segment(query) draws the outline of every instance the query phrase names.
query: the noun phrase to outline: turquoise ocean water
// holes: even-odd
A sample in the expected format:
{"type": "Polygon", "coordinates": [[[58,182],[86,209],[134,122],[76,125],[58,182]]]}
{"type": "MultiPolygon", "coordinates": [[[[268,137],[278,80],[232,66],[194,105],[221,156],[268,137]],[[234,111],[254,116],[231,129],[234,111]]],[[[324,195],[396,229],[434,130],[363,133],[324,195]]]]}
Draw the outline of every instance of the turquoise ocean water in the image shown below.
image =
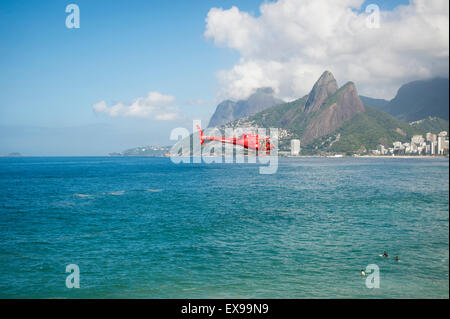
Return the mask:
{"type": "Polygon", "coordinates": [[[273,175],[260,175],[256,164],[174,164],[167,158],[147,158],[70,157],[64,158],[0,158],[0,298],[433,298],[449,298],[449,159],[396,159],[316,158],[280,159],[278,172],[273,175]],[[359,270],[374,263],[380,268],[380,289],[367,289],[359,270]],[[77,264],[80,269],[80,289],[68,289],[65,285],[67,264],[77,264]],[[380,257],[385,249],[391,255],[387,259],[380,257]],[[400,262],[393,261],[394,255],[399,255],[400,262]]]}

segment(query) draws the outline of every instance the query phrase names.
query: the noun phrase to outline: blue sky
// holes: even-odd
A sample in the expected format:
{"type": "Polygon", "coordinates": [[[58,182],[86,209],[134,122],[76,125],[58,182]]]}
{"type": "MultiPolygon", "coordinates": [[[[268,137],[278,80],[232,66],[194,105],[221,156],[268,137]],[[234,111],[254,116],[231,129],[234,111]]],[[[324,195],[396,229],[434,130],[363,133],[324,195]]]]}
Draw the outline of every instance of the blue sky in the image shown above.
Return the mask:
{"type": "MultiPolygon", "coordinates": [[[[199,118],[206,121],[215,109],[219,84],[215,74],[220,70],[232,68],[240,59],[240,53],[232,48],[218,47],[204,36],[206,15],[212,7],[228,9],[234,6],[257,17],[261,1],[218,1],[206,0],[138,1],[87,0],[69,1],[16,1],[2,0],[0,4],[0,154],[19,152],[29,155],[100,155],[140,145],[155,144],[167,144],[170,130],[179,125],[189,125],[188,119],[199,118]],[[129,101],[145,96],[151,90],[176,97],[176,105],[186,117],[174,122],[161,122],[138,118],[110,118],[93,112],[92,105],[103,100],[110,104],[129,101]],[[65,6],[74,2],[80,7],[81,29],[66,29],[65,24],[65,6]],[[203,103],[193,103],[199,100],[203,103]]],[[[408,1],[387,1],[369,1],[378,4],[382,10],[391,10],[400,4],[408,4],[408,1]]]]}

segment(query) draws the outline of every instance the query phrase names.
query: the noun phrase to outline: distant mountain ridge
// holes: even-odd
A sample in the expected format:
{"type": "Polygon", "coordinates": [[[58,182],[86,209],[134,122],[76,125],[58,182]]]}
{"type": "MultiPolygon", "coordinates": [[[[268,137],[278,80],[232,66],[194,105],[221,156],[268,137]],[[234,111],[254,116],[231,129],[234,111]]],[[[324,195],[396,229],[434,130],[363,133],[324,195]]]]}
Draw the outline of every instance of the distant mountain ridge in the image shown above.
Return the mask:
{"type": "Polygon", "coordinates": [[[255,114],[264,110],[277,104],[284,103],[284,101],[273,96],[274,92],[272,88],[267,87],[257,89],[256,92],[251,95],[245,100],[240,100],[236,102],[229,100],[225,100],[218,105],[215,112],[211,118],[208,127],[218,127],[235,120],[255,114]]]}
{"type": "Polygon", "coordinates": [[[410,122],[424,119],[430,117],[438,117],[449,121],[449,78],[435,78],[428,80],[423,80],[410,82],[400,87],[395,97],[390,101],[381,99],[377,99],[361,96],[361,100],[367,105],[373,106],[392,115],[398,119],[410,122]]]}
{"type": "Polygon", "coordinates": [[[168,146],[142,146],[138,147],[132,148],[119,153],[109,153],[110,156],[126,156],[124,157],[131,156],[149,156],[160,157],[164,156],[170,151],[170,147],[168,146]]]}
{"type": "Polygon", "coordinates": [[[388,105],[390,101],[384,99],[370,98],[372,97],[362,96],[360,94],[360,98],[362,102],[366,105],[372,106],[380,110],[385,111],[386,106],[388,105]]]}

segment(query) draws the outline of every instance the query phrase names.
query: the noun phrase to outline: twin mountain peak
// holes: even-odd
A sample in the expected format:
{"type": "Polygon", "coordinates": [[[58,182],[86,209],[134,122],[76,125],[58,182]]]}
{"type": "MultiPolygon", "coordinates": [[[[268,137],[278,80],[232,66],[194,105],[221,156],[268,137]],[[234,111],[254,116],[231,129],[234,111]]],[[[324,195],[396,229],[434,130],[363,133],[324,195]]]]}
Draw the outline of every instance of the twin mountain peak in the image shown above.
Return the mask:
{"type": "Polygon", "coordinates": [[[262,88],[257,90],[248,99],[235,102],[230,100],[220,103],[210,121],[209,127],[249,127],[278,128],[285,133],[280,138],[280,146],[289,149],[289,139],[300,138],[305,151],[312,153],[322,152],[363,153],[380,145],[391,148],[394,141],[408,142],[413,135],[424,135],[428,132],[437,133],[444,130],[448,131],[449,78],[438,78],[416,81],[405,84],[399,89],[396,97],[390,101],[359,96],[354,83],[348,82],[340,88],[331,72],[325,71],[316,82],[308,95],[291,102],[285,102],[275,97],[272,88],[262,88]]]}
{"type": "MultiPolygon", "coordinates": [[[[299,103],[298,108],[288,109],[281,116],[279,123],[270,123],[275,124],[282,128],[288,128],[295,125],[299,128],[303,128],[302,143],[308,143],[320,137],[328,134],[341,127],[344,122],[348,120],[354,115],[365,111],[365,108],[358,95],[355,85],[350,82],[339,88],[336,80],[331,72],[325,71],[316,82],[308,95],[296,101],[306,101],[303,103],[299,103]]],[[[273,97],[273,90],[268,88],[258,90],[247,99],[236,102],[227,100],[219,104],[209,124],[209,127],[217,127],[241,118],[249,117],[277,105],[283,104],[283,101],[273,97]]]]}

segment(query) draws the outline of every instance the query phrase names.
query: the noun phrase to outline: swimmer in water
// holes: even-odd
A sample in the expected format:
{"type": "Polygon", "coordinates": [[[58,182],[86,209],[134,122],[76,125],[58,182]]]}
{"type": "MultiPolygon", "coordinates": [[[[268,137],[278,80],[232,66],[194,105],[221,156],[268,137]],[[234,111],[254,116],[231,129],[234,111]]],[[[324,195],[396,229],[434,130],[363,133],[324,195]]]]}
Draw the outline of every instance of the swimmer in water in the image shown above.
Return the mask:
{"type": "Polygon", "coordinates": [[[399,262],[397,261],[399,261],[399,257],[397,256],[395,256],[395,261],[399,262]]]}
{"type": "Polygon", "coordinates": [[[361,276],[366,276],[366,275],[363,269],[361,269],[361,276]]]}
{"type": "Polygon", "coordinates": [[[383,257],[387,258],[388,256],[387,252],[385,251],[384,250],[383,257]]]}

